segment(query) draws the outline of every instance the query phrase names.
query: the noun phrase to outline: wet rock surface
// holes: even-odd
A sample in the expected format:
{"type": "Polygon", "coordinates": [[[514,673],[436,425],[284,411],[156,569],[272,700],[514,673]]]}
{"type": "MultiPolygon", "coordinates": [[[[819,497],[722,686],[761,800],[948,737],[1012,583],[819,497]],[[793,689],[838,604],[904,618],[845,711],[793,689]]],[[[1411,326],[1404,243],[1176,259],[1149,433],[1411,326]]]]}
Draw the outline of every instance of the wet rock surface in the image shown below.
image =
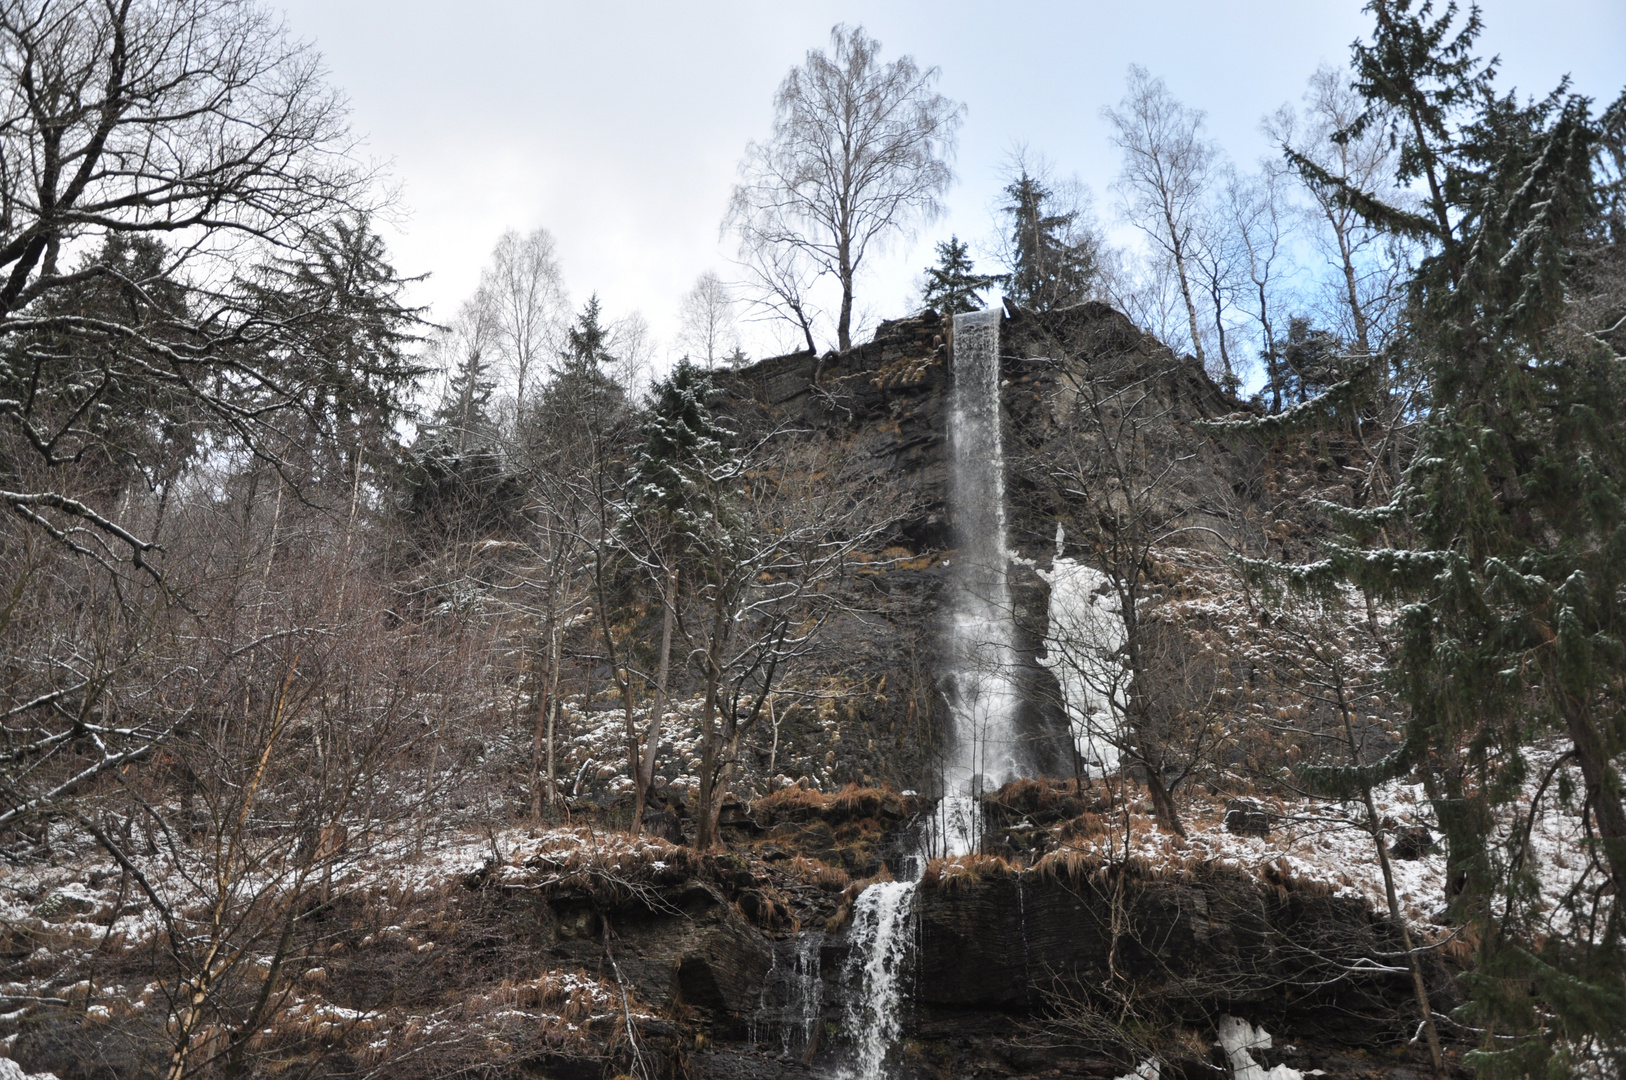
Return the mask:
{"type": "MultiPolygon", "coordinates": [[[[1235,872],[1200,870],[1160,876],[1113,868],[1078,869],[1073,874],[1007,873],[921,886],[916,896],[916,951],[903,996],[904,1038],[893,1056],[897,1076],[920,1079],[977,1076],[1119,1077],[1129,1071],[1121,1058],[1079,1037],[1076,1011],[1093,1009],[1108,1017],[1127,1005],[1196,1034],[1227,1013],[1242,1016],[1274,1033],[1276,1049],[1257,1054],[1259,1061],[1338,1075],[1400,1078],[1419,1074],[1406,1044],[1415,1021],[1407,976],[1384,961],[1400,948],[1397,930],[1359,901],[1325,895],[1312,886],[1273,884],[1235,872]]],[[[649,1049],[695,1078],[832,1076],[850,1053],[842,1003],[850,926],[817,940],[817,1001],[810,1023],[802,1002],[774,996],[798,945],[797,933],[755,925],[717,885],[692,881],[616,905],[561,895],[539,906],[515,905],[510,917],[539,919],[548,962],[603,968],[611,957],[629,990],[669,1018],[649,1036],[649,1049]]],[[[1451,1004],[1449,972],[1432,960],[1427,973],[1440,1007],[1451,1004]]],[[[1219,1051],[1199,1046],[1184,1074],[1212,1075],[1219,1051]]],[[[835,913],[840,897],[832,892],[816,910],[835,913]]]]}

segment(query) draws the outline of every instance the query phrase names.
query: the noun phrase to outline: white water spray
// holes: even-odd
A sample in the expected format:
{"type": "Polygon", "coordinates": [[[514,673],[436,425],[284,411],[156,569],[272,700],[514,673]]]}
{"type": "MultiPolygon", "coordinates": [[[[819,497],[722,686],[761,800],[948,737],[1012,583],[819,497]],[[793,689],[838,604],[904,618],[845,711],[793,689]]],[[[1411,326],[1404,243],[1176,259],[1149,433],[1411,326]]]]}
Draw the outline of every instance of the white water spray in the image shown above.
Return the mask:
{"type": "Polygon", "coordinates": [[[904,984],[913,950],[916,882],[873,883],[860,894],[854,906],[852,927],[849,933],[850,951],[843,974],[844,1026],[853,1041],[851,1064],[839,1073],[840,1080],[884,1080],[886,1055],[902,1034],[904,984]]]}
{"type": "Polygon", "coordinates": [[[933,854],[963,854],[976,849],[981,826],[979,795],[1026,774],[1014,719],[1018,700],[1006,524],[1000,398],[1000,304],[983,311],[955,316],[950,428],[953,466],[950,499],[956,529],[949,631],[949,694],[955,737],[943,774],[943,797],[934,825],[933,854]]]}
{"type": "Polygon", "coordinates": [[[758,1008],[750,1021],[751,1042],[754,1047],[765,1046],[777,1040],[782,1056],[804,1056],[816,1047],[817,1030],[822,1018],[823,994],[821,963],[824,934],[818,931],[807,931],[797,936],[788,950],[776,949],[773,964],[764,980],[758,1008]]]}

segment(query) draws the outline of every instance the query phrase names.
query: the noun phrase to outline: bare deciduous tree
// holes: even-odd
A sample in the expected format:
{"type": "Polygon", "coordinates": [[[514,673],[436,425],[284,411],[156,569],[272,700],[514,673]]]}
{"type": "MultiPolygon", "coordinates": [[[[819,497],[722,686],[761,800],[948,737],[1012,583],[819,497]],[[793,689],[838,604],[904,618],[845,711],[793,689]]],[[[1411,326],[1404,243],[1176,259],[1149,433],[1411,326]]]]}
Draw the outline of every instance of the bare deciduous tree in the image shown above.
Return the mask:
{"type": "Polygon", "coordinates": [[[1245,176],[1230,172],[1225,186],[1223,212],[1235,239],[1238,256],[1238,304],[1258,326],[1262,345],[1260,356],[1265,363],[1275,411],[1282,409],[1278,357],[1275,348],[1278,303],[1291,224],[1290,209],[1284,192],[1284,170],[1267,166],[1258,174],[1245,176]]]}
{"type": "MultiPolygon", "coordinates": [[[[1317,183],[1300,170],[1299,175],[1311,200],[1309,215],[1312,236],[1334,272],[1338,302],[1329,313],[1329,324],[1366,356],[1381,344],[1375,339],[1399,295],[1384,234],[1370,227],[1329,185],[1317,183]]],[[[1304,98],[1306,113],[1302,118],[1288,105],[1265,119],[1265,133],[1282,151],[1315,163],[1321,170],[1361,190],[1391,192],[1397,152],[1376,125],[1355,136],[1336,138],[1366,109],[1366,102],[1352,89],[1350,72],[1323,64],[1311,77],[1304,98]]]]}
{"type": "Polygon", "coordinates": [[[1051,573],[1053,619],[1045,645],[1086,765],[1103,773],[1131,767],[1144,776],[1156,816],[1168,830],[1185,834],[1176,802],[1178,788],[1210,766],[1227,735],[1223,669],[1209,649],[1204,626],[1181,607],[1170,581],[1179,566],[1218,561],[1216,554],[1230,549],[1237,513],[1226,501],[1196,513],[1187,492],[1203,468],[1199,453],[1176,434],[1175,403],[1168,388],[1187,366],[1164,347],[1147,354],[1117,351],[1108,346],[1093,352],[1088,368],[1063,374],[1071,401],[1065,434],[1048,450],[1042,468],[1029,471],[1049,487],[1049,506],[1063,508],[1077,558],[1066,564],[1061,546],[1051,573]]]}
{"type": "Polygon", "coordinates": [[[1198,215],[1190,249],[1189,263],[1195,280],[1206,301],[1204,313],[1210,323],[1205,335],[1219,361],[1220,382],[1227,392],[1235,394],[1242,385],[1232,355],[1235,329],[1231,319],[1237,295],[1243,289],[1248,263],[1246,244],[1227,203],[1226,192],[1237,180],[1234,168],[1227,162],[1214,169],[1215,197],[1206,200],[1198,215]]]}
{"type": "Polygon", "coordinates": [[[699,276],[693,288],[684,296],[680,308],[681,327],[678,342],[709,371],[714,369],[716,361],[725,355],[725,350],[737,346],[734,336],[735,327],[734,300],[728,287],[716,273],[708,270],[699,276]]]}
{"type": "MultiPolygon", "coordinates": [[[[1376,193],[1397,205],[1408,205],[1408,196],[1394,187],[1398,151],[1376,124],[1358,133],[1348,131],[1369,104],[1353,89],[1349,71],[1324,65],[1313,74],[1304,97],[1306,112],[1302,118],[1288,105],[1265,119],[1265,131],[1295,170],[1311,200],[1302,210],[1307,230],[1331,274],[1323,280],[1320,300],[1311,304],[1314,316],[1346,344],[1356,365],[1381,354],[1398,325],[1410,263],[1407,240],[1370,226],[1340,194],[1339,185],[1376,193]]],[[[1419,390],[1382,361],[1369,368],[1377,393],[1379,444],[1371,446],[1363,436],[1362,445],[1369,458],[1369,487],[1382,491],[1397,479],[1410,427],[1405,418],[1413,412],[1419,390]]]]}
{"type": "Polygon", "coordinates": [[[1339,610],[1339,599],[1284,597],[1270,633],[1277,639],[1268,655],[1311,709],[1330,716],[1318,717],[1321,739],[1337,746],[1345,757],[1334,751],[1331,764],[1301,770],[1301,776],[1317,794],[1359,804],[1362,826],[1372,841],[1382,877],[1388,915],[1401,937],[1424,1035],[1436,1075],[1445,1075],[1444,1060],[1424,971],[1408,920],[1400,907],[1395,870],[1386,834],[1397,826],[1392,820],[1386,823],[1375,799],[1371,766],[1392,749],[1401,732],[1380,722],[1380,715],[1394,711],[1384,687],[1383,661],[1380,651],[1360,639],[1347,612],[1339,610]]]}
{"type": "MultiPolygon", "coordinates": [[[[114,605],[139,623],[146,597],[132,591],[126,568],[156,580],[166,559],[156,539],[184,466],[202,456],[258,455],[293,481],[314,475],[315,443],[333,440],[362,410],[388,427],[393,395],[412,373],[381,351],[365,362],[344,352],[381,328],[386,339],[400,330],[399,307],[380,324],[352,308],[354,281],[333,280],[330,271],[375,269],[345,257],[375,258],[377,249],[361,224],[337,228],[338,244],[319,242],[334,221],[367,208],[371,176],[355,166],[342,100],[322,82],[319,57],[287,36],[271,13],[243,0],[128,4],[23,0],[0,12],[0,256],[0,498],[15,523],[47,536],[67,559],[53,567],[43,552],[18,585],[101,570],[114,605]],[[340,382],[353,397],[336,409],[331,395],[340,382]]],[[[112,723],[96,737],[97,758],[73,776],[34,766],[68,741],[75,726],[104,715],[106,678],[42,684],[39,701],[23,680],[10,687],[9,716],[28,715],[47,742],[15,759],[6,781],[6,814],[41,811],[102,773],[142,755],[172,731],[185,710],[147,714],[140,723],[112,723]]],[[[139,636],[118,644],[136,651],[112,663],[121,667],[146,646],[139,636]]],[[[361,475],[353,456],[342,474],[361,475]]],[[[328,461],[355,453],[349,444],[328,461]]]]}
{"type": "MultiPolygon", "coordinates": [[[[788,324],[793,335],[800,335],[808,353],[818,352],[813,329],[819,315],[810,293],[820,274],[801,250],[795,247],[760,244],[749,246],[742,244],[737,263],[743,274],[749,308],[755,312],[749,319],[779,325],[788,324]]],[[[788,342],[781,345],[789,350],[788,342]]]]}
{"type": "Polygon", "coordinates": [[[1200,361],[1206,360],[1192,264],[1216,155],[1214,147],[1202,136],[1203,112],[1188,108],[1175,99],[1161,78],[1153,78],[1144,68],[1131,64],[1127,78],[1128,90],[1117,109],[1103,109],[1103,115],[1115,129],[1113,140],[1125,156],[1116,186],[1127,218],[1146,235],[1153,248],[1172,265],[1189,324],[1193,351],[1200,361]]]}
{"type": "Polygon", "coordinates": [[[560,348],[569,308],[551,234],[540,228],[523,235],[511,229],[500,236],[472,303],[483,309],[482,316],[488,322],[495,357],[512,380],[516,414],[523,410],[526,393],[541,368],[560,348]]]}
{"type": "Polygon", "coordinates": [[[651,331],[648,321],[641,312],[635,310],[612,321],[609,336],[609,348],[612,355],[606,366],[607,375],[630,397],[640,393],[648,387],[652,378],[654,360],[659,344],[651,331]]]}
{"type": "MultiPolygon", "coordinates": [[[[831,31],[830,53],[812,49],[802,65],[792,69],[776,93],[774,132],[768,141],[748,144],[725,224],[737,234],[743,256],[777,265],[776,257],[755,255],[763,249],[795,249],[823,274],[835,275],[842,293],[836,325],[838,348],[850,348],[854,281],[871,246],[941,212],[940,198],[954,177],[950,165],[963,107],[935,91],[937,68],[920,69],[908,55],[884,65],[877,59],[881,46],[860,27],[835,26],[831,31]]],[[[780,275],[766,274],[760,283],[772,289],[780,275]]]]}
{"type": "Polygon", "coordinates": [[[696,848],[705,850],[719,841],[719,818],[740,762],[741,742],[767,714],[768,702],[785,672],[814,646],[827,619],[842,602],[835,587],[855,553],[868,547],[892,525],[885,507],[853,486],[831,483],[824,467],[829,451],[817,445],[778,445],[794,436],[782,436],[764,442],[706,478],[715,486],[712,500],[726,511],[702,521],[701,556],[688,610],[680,606],[676,623],[704,691],[700,727],[696,848]],[[761,467],[769,460],[783,467],[783,472],[761,467]]]}

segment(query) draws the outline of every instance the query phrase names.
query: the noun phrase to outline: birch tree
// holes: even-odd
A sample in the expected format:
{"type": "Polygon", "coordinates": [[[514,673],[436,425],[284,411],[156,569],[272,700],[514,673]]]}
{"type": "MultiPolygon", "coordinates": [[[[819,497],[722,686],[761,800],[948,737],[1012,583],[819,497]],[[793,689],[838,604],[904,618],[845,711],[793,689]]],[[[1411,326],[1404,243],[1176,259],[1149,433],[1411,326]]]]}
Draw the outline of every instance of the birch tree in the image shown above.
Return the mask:
{"type": "MultiPolygon", "coordinates": [[[[775,96],[775,123],[769,140],[748,143],[726,220],[746,261],[776,263],[765,251],[793,249],[822,275],[834,275],[841,293],[836,329],[838,349],[850,349],[855,279],[871,249],[939,216],[942,196],[953,179],[951,164],[964,107],[937,92],[938,68],[921,68],[907,55],[889,63],[879,61],[880,44],[861,28],[838,25],[831,30],[830,51],[810,50],[803,64],[790,70],[775,96]]],[[[763,283],[772,289],[779,275],[763,275],[763,283]]]]}
{"type": "Polygon", "coordinates": [[[495,247],[473,303],[484,309],[482,315],[488,324],[495,360],[512,380],[516,413],[523,410],[526,393],[547,363],[563,344],[563,330],[568,318],[568,303],[552,235],[540,228],[523,235],[512,228],[503,234],[495,247]]]}
{"type": "Polygon", "coordinates": [[[1123,151],[1123,163],[1115,186],[1125,217],[1146,236],[1155,254],[1167,260],[1173,270],[1188,321],[1193,351],[1199,361],[1206,362],[1193,263],[1217,150],[1203,136],[1204,113],[1184,106],[1171,94],[1163,80],[1137,65],[1129,66],[1127,92],[1116,108],[1103,109],[1103,116],[1114,128],[1113,142],[1123,151]]]}
{"type": "Polygon", "coordinates": [[[689,351],[692,357],[710,371],[730,347],[738,348],[735,338],[735,302],[729,288],[714,271],[706,271],[698,277],[694,286],[684,297],[680,307],[681,330],[678,342],[689,351]]]}

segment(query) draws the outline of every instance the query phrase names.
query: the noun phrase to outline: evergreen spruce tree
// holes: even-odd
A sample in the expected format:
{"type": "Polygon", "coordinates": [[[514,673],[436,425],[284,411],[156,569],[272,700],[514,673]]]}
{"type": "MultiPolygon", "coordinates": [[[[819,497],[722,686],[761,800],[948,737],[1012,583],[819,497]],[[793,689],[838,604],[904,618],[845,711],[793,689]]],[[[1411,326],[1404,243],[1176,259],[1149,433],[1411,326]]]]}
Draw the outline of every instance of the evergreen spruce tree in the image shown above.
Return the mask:
{"type": "Polygon", "coordinates": [[[1288,334],[1274,342],[1272,351],[1277,358],[1279,369],[1277,383],[1282,399],[1291,403],[1304,403],[1346,380],[1350,374],[1342,342],[1334,334],[1312,327],[1307,319],[1296,317],[1290,319],[1288,334]]]}
{"type": "Polygon", "coordinates": [[[926,270],[926,284],[922,294],[923,306],[947,315],[978,311],[985,304],[979,294],[1001,280],[999,276],[977,274],[967,244],[952,235],[949,240],[935,245],[939,264],[926,270]]]}
{"type": "Polygon", "coordinates": [[[611,353],[612,329],[605,325],[599,298],[592,294],[573,324],[567,328],[566,342],[551,370],[552,377],[536,396],[534,404],[522,418],[521,437],[536,452],[547,454],[560,452],[573,445],[600,440],[630,418],[626,390],[614,379],[613,366],[619,358],[611,353]]]}
{"type": "MultiPolygon", "coordinates": [[[[1387,760],[1358,773],[1323,769],[1310,778],[1330,793],[1415,770],[1424,779],[1447,837],[1455,912],[1481,944],[1462,1019],[1484,1034],[1469,1063],[1485,1076],[1574,1076],[1586,1059],[1626,1065],[1626,963],[1618,898],[1626,888],[1626,819],[1619,762],[1626,745],[1626,401],[1618,310],[1594,326],[1578,322],[1586,254],[1619,242],[1620,194],[1601,157],[1626,98],[1601,123],[1567,86],[1528,104],[1493,91],[1494,68],[1473,56],[1481,19],[1404,0],[1373,0],[1374,38],[1355,47],[1357,86],[1370,104],[1345,137],[1383,124],[1400,147],[1398,180],[1422,191],[1420,206],[1398,205],[1349,186],[1301,157],[1294,163],[1314,181],[1332,186],[1371,223],[1420,242],[1426,252],[1410,288],[1408,331],[1396,345],[1398,362],[1416,366],[1429,392],[1416,451],[1390,504],[1358,513],[1330,506],[1350,530],[1321,563],[1291,571],[1301,581],[1346,581],[1405,605],[1393,676],[1411,707],[1404,746],[1387,760]],[[1596,862],[1588,893],[1571,895],[1567,917],[1550,919],[1540,910],[1527,829],[1498,846],[1494,819],[1529,782],[1528,745],[1549,732],[1565,740],[1584,782],[1571,805],[1584,819],[1596,862]],[[1372,544],[1409,536],[1409,550],[1372,544]]],[[[1545,798],[1567,798],[1561,779],[1545,798]]]]}
{"type": "Polygon", "coordinates": [[[305,387],[300,414],[312,427],[299,439],[333,447],[332,480],[352,483],[356,454],[376,465],[395,455],[397,422],[412,413],[411,397],[426,369],[418,362],[414,348],[420,340],[422,309],[406,305],[405,289],[414,279],[402,278],[388,260],[386,246],[364,214],[350,219],[338,218],[306,233],[301,253],[261,268],[243,286],[260,308],[256,313],[264,329],[256,345],[279,361],[279,375],[290,384],[305,387]]]}
{"type": "Polygon", "coordinates": [[[460,452],[493,428],[488,405],[497,384],[481,348],[476,345],[470,348],[449,374],[447,389],[440,405],[431,418],[431,428],[460,452]]]}
{"type": "Polygon", "coordinates": [[[610,329],[603,325],[600,301],[595,293],[590,297],[573,325],[567,329],[566,347],[562,353],[558,374],[562,376],[588,377],[599,373],[615,359],[609,352],[610,329]]]}
{"type": "Polygon", "coordinates": [[[404,488],[400,509],[417,530],[440,539],[506,534],[518,526],[522,516],[523,488],[502,452],[496,423],[489,408],[496,382],[482,348],[471,341],[448,375],[448,385],[437,409],[428,419],[418,440],[408,449],[401,482],[404,488]]]}
{"type": "Polygon", "coordinates": [[[684,589],[718,589],[717,563],[728,564],[731,542],[737,538],[729,505],[739,478],[739,458],[729,441],[729,433],[716,422],[705,403],[713,388],[709,376],[685,357],[668,377],[656,384],[644,426],[644,440],[629,477],[626,515],[620,527],[621,543],[640,549],[637,561],[659,572],[661,594],[662,626],[655,699],[650,709],[635,781],[635,820],[641,826],[644,807],[653,794],[652,781],[669,681],[673,632],[684,589]]]}
{"type": "Polygon", "coordinates": [[[1024,169],[1004,191],[1010,201],[1003,209],[1011,220],[1010,272],[1004,278],[1007,296],[1020,305],[1039,311],[1064,307],[1087,299],[1098,269],[1094,244],[1070,236],[1078,217],[1077,211],[1054,212],[1052,190],[1024,169]]]}
{"type": "Polygon", "coordinates": [[[706,525],[721,509],[714,496],[712,478],[727,472],[736,458],[728,442],[728,432],[718,425],[705,403],[713,388],[707,374],[686,358],[678,363],[670,375],[656,384],[644,426],[644,443],[635,462],[629,484],[629,510],[635,515],[659,515],[670,526],[662,531],[681,537],[684,544],[698,544],[708,530],[706,525]]]}

